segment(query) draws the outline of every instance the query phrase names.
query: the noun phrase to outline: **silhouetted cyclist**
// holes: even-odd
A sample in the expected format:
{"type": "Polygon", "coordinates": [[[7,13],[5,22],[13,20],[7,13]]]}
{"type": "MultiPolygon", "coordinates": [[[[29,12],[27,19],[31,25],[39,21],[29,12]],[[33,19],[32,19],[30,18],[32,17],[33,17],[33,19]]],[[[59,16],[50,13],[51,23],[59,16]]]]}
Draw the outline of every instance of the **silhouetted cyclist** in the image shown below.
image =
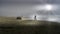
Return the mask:
{"type": "Polygon", "coordinates": [[[36,21],[36,14],[34,18],[36,21]]]}

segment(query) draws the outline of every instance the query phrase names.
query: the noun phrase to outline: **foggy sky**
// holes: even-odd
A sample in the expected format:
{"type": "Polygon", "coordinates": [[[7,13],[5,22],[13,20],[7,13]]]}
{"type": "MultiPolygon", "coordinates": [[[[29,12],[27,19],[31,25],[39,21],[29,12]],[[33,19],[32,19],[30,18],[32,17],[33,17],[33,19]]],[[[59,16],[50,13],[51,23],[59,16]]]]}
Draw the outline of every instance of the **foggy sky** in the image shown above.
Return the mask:
{"type": "MultiPolygon", "coordinates": [[[[58,4],[59,5],[60,4],[60,0],[0,0],[0,16],[20,16],[32,14],[35,12],[36,12],[33,8],[35,7],[33,6],[40,4],[38,5],[46,3],[49,4],[58,4]]],[[[57,13],[57,14],[60,13],[59,9],[57,13]]]]}

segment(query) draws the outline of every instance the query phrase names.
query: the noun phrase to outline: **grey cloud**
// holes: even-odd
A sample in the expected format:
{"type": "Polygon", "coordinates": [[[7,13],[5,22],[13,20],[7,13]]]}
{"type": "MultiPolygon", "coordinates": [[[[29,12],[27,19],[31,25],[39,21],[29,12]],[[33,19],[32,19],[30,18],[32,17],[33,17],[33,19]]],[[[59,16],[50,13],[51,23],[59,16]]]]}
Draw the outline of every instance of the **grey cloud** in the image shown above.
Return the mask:
{"type": "MultiPolygon", "coordinates": [[[[33,9],[34,6],[39,4],[40,6],[41,1],[42,1],[43,4],[44,0],[4,0],[0,0],[0,16],[20,16],[24,15],[24,16],[32,14],[36,11],[34,10],[33,9]],[[29,4],[24,4],[24,2],[27,2],[29,4]],[[17,3],[20,2],[22,3],[17,3]],[[12,3],[11,4],[11,2],[12,2],[12,3]],[[36,3],[35,4],[35,2],[36,2],[36,3]],[[32,3],[33,3],[33,4],[32,5],[32,3]]],[[[56,3],[54,4],[59,3],[60,3],[60,0],[47,0],[44,2],[48,3],[56,3]],[[47,1],[48,2],[46,2],[46,1],[47,1]]],[[[60,14],[60,7],[58,11],[57,9],[58,12],[55,13],[60,14]]]]}

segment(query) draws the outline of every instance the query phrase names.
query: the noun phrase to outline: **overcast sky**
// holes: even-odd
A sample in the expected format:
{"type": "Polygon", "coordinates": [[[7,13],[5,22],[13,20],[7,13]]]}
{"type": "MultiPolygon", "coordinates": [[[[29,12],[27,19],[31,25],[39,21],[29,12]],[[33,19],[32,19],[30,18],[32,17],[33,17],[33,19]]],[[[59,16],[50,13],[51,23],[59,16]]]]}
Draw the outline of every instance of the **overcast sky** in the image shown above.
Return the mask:
{"type": "MultiPolygon", "coordinates": [[[[0,0],[0,16],[20,16],[32,14],[36,11],[33,9],[35,5],[46,4],[46,3],[49,4],[55,4],[59,5],[60,4],[60,0],[0,0]]],[[[60,13],[59,9],[58,12],[55,13],[59,14],[60,13]]]]}

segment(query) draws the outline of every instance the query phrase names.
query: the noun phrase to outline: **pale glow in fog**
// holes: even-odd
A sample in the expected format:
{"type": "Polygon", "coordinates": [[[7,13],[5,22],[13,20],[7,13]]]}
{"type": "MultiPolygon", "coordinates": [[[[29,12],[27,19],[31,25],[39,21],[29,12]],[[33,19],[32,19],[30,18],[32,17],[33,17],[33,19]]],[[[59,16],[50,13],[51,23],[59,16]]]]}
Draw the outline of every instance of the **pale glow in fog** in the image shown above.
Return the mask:
{"type": "Polygon", "coordinates": [[[37,15],[37,20],[42,20],[42,17],[44,16],[40,15],[37,15]]]}
{"type": "Polygon", "coordinates": [[[51,5],[47,5],[45,6],[46,10],[52,10],[52,6],[51,5]]]}
{"type": "Polygon", "coordinates": [[[37,8],[35,9],[39,11],[40,10],[52,10],[53,6],[49,4],[45,4],[47,5],[42,5],[34,6],[37,8]]]}
{"type": "Polygon", "coordinates": [[[30,15],[30,17],[33,21],[34,20],[34,16],[36,15],[30,15]]]}
{"type": "Polygon", "coordinates": [[[38,20],[40,20],[41,16],[39,15],[37,15],[36,18],[38,20]]]}
{"type": "Polygon", "coordinates": [[[35,16],[35,14],[30,16],[32,20],[36,20],[34,19],[36,15],[36,19],[38,19],[40,16],[36,14],[35,16]]]}

